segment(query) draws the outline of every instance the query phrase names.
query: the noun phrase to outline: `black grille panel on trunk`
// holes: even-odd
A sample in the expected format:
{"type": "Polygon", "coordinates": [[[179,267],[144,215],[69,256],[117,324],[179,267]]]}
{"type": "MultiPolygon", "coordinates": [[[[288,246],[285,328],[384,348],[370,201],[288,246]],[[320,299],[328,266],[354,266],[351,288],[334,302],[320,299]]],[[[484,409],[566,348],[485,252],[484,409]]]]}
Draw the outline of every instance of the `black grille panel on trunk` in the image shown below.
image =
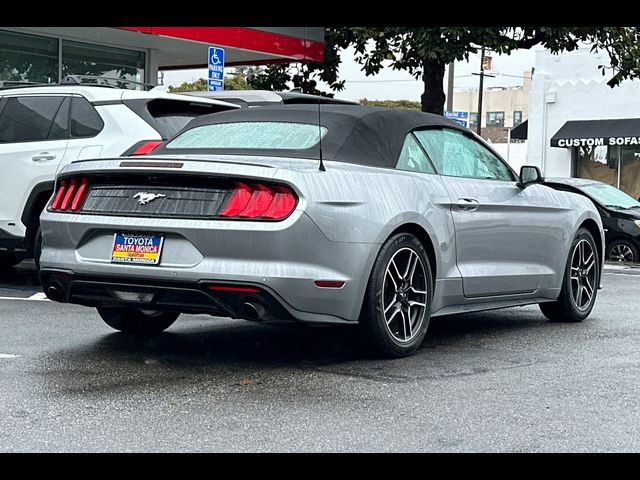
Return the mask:
{"type": "Polygon", "coordinates": [[[206,218],[212,218],[216,216],[229,194],[228,188],[183,187],[143,185],[139,186],[105,185],[93,185],[82,207],[82,213],[151,217],[206,218]]]}

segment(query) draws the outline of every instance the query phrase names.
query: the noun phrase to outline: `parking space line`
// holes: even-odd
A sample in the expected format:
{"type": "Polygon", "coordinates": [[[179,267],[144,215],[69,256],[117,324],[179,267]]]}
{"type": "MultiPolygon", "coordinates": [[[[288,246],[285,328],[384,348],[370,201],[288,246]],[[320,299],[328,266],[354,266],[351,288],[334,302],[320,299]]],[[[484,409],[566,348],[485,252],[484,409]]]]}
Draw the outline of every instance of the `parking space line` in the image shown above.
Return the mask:
{"type": "Polygon", "coordinates": [[[0,359],[11,359],[20,357],[20,355],[14,354],[10,354],[0,353],[0,359]]]}
{"type": "Polygon", "coordinates": [[[32,297],[26,298],[22,297],[18,297],[0,296],[0,300],[12,300],[31,301],[49,301],[49,299],[43,298],[45,299],[35,298],[30,298],[32,297]]]}
{"type": "Polygon", "coordinates": [[[48,299],[44,293],[43,292],[39,292],[35,294],[29,297],[28,296],[28,300],[44,301],[48,301],[48,299]]]}

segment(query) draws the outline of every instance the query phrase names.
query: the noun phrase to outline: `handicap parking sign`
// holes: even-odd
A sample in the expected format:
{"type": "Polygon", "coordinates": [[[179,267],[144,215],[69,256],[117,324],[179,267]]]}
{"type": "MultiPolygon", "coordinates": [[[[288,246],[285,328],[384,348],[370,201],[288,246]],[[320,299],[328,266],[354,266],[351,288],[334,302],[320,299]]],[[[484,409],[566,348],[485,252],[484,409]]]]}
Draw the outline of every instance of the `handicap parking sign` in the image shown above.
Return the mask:
{"type": "Polygon", "coordinates": [[[208,49],[208,91],[222,91],[224,88],[224,64],[225,60],[224,55],[224,49],[210,46],[208,49]]]}

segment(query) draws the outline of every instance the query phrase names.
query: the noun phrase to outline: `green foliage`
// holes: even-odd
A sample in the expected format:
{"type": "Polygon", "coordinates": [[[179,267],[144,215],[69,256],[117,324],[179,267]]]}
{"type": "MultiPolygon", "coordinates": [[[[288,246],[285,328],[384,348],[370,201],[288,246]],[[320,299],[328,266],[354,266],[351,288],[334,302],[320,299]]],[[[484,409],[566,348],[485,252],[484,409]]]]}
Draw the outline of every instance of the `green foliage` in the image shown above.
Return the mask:
{"type": "MultiPolygon", "coordinates": [[[[207,79],[200,78],[194,82],[184,82],[177,86],[168,86],[168,92],[173,93],[199,91],[206,91],[208,87],[207,79]]],[[[252,88],[242,74],[238,74],[224,79],[224,86],[225,90],[246,90],[252,88]]]]}
{"type": "Polygon", "coordinates": [[[279,91],[288,90],[287,83],[290,79],[290,76],[287,72],[289,65],[285,64],[274,64],[261,69],[255,69],[248,74],[247,81],[249,85],[252,89],[262,90],[279,91]]]}
{"type": "Polygon", "coordinates": [[[397,108],[421,111],[421,103],[417,101],[403,100],[369,100],[365,98],[359,101],[361,105],[366,106],[374,106],[390,108],[397,108]]]}
{"type": "Polygon", "coordinates": [[[194,82],[184,82],[178,86],[169,86],[167,90],[171,93],[187,92],[196,91],[206,91],[208,87],[207,79],[200,78],[194,82]]]}
{"type": "Polygon", "coordinates": [[[225,78],[224,83],[224,90],[246,90],[251,89],[247,81],[243,75],[239,74],[228,78],[225,78]]]}
{"type": "Polygon", "coordinates": [[[321,91],[317,87],[318,80],[328,83],[332,91],[343,91],[345,80],[338,80],[338,68],[341,62],[340,52],[349,46],[354,38],[349,27],[328,27],[325,31],[325,44],[324,61],[320,63],[292,64],[274,64],[261,69],[257,69],[250,73],[247,79],[252,88],[277,91],[289,90],[291,84],[304,93],[334,97],[333,93],[321,91]]]}

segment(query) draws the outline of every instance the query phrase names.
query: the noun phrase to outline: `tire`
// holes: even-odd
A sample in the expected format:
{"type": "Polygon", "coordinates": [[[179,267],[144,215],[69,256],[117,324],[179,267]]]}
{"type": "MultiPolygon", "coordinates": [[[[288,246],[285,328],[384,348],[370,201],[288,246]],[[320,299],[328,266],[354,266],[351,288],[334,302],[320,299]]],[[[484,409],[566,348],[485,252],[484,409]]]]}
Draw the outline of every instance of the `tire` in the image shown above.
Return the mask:
{"type": "Polygon", "coordinates": [[[180,314],[177,312],[160,312],[146,313],[140,310],[132,308],[104,307],[98,307],[97,311],[106,324],[114,329],[125,333],[141,335],[151,335],[161,333],[174,323],[180,314]]]}
{"type": "Polygon", "coordinates": [[[16,265],[21,262],[21,258],[12,253],[6,252],[0,252],[0,269],[4,269],[12,267],[16,265]]]}
{"type": "Polygon", "coordinates": [[[367,348],[376,356],[388,358],[398,358],[412,354],[421,344],[428,328],[433,290],[433,283],[430,264],[424,247],[417,237],[408,233],[399,233],[390,238],[382,247],[374,264],[367,287],[360,319],[360,325],[367,348]],[[413,266],[413,275],[409,274],[411,267],[407,267],[410,261],[413,266]]]}
{"type": "Polygon", "coordinates": [[[561,322],[581,322],[589,315],[595,303],[600,277],[600,262],[595,242],[592,235],[584,228],[580,228],[572,242],[565,268],[564,278],[559,297],[556,301],[539,304],[540,309],[545,317],[552,321],[561,322]],[[587,295],[586,300],[583,295],[587,295]]]}
{"type": "Polygon", "coordinates": [[[621,239],[622,240],[616,240],[607,245],[605,257],[607,261],[635,263],[640,261],[640,258],[637,247],[630,241],[621,239]]]}

